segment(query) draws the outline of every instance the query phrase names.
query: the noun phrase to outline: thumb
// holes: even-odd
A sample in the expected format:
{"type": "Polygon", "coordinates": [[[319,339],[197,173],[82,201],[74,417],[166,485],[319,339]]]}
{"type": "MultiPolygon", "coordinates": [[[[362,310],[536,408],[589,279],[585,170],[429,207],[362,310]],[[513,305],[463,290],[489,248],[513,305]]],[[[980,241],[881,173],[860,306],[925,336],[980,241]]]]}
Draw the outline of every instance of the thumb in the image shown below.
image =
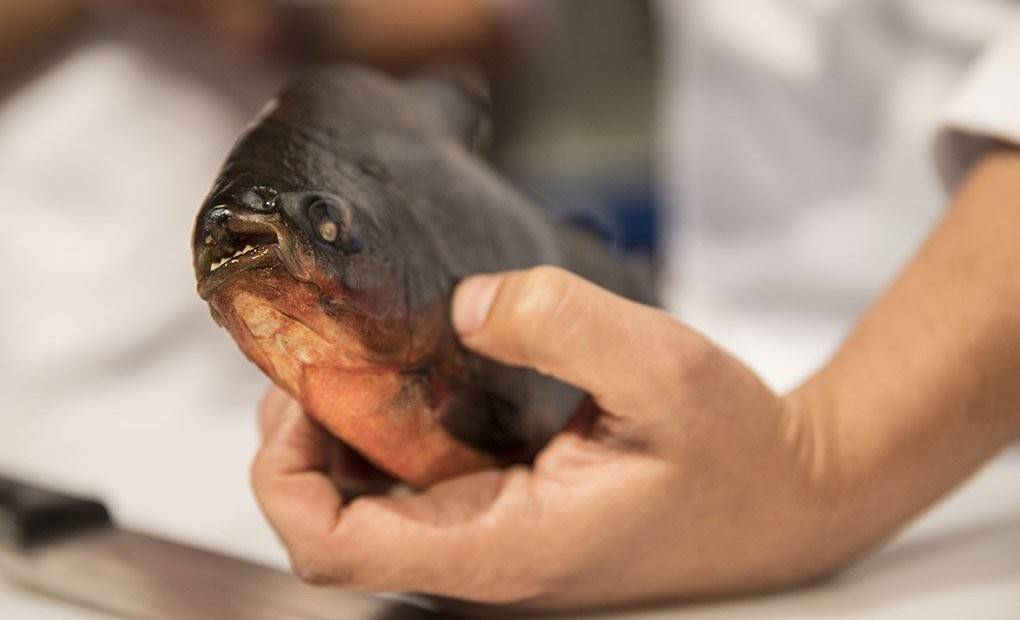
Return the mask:
{"type": "Polygon", "coordinates": [[[477,276],[464,280],[454,293],[452,313],[453,324],[465,346],[483,355],[510,365],[530,367],[587,391],[606,408],[604,397],[639,394],[643,399],[678,381],[675,361],[684,357],[677,355],[695,341],[697,335],[665,312],[623,298],[562,269],[544,266],[527,270],[477,276]]]}

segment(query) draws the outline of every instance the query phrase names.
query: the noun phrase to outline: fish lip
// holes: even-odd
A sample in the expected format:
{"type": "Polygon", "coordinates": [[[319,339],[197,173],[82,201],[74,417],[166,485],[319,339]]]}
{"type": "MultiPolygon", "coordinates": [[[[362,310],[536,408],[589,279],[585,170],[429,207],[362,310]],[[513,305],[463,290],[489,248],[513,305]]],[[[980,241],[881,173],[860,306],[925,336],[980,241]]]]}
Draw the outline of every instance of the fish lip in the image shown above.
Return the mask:
{"type": "Polygon", "coordinates": [[[207,273],[199,279],[197,287],[201,298],[208,301],[214,291],[227,282],[245,271],[261,267],[266,267],[283,262],[278,244],[264,245],[236,258],[232,258],[215,270],[207,273]]]}
{"type": "Polygon", "coordinates": [[[200,220],[196,237],[203,236],[195,241],[195,269],[199,295],[207,300],[216,289],[243,272],[260,267],[282,264],[295,279],[302,281],[311,281],[311,276],[299,256],[302,252],[299,236],[279,213],[257,213],[236,205],[224,204],[212,208],[204,214],[207,219],[216,210],[216,218],[222,221],[214,228],[200,220]],[[254,248],[243,254],[232,256],[237,250],[250,246],[254,248]]]}

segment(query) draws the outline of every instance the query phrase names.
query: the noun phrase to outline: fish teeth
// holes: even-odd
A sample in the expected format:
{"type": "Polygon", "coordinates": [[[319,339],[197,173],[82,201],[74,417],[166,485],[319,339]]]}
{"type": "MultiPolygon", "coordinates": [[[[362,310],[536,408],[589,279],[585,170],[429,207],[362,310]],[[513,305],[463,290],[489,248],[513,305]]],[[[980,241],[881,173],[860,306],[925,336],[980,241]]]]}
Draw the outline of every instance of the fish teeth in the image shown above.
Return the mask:
{"type": "Polygon", "coordinates": [[[249,244],[243,247],[242,249],[235,252],[230,256],[221,258],[221,259],[211,264],[209,270],[211,272],[219,268],[232,259],[239,257],[255,250],[256,248],[249,244]]]}

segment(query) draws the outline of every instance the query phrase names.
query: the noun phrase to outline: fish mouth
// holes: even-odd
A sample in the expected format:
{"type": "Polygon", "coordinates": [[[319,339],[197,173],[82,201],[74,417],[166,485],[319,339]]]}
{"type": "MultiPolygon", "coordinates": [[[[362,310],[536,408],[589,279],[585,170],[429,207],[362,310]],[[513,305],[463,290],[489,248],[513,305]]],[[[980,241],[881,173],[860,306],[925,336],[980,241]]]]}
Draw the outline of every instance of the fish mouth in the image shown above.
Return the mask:
{"type": "Polygon", "coordinates": [[[277,213],[257,213],[231,205],[219,205],[211,209],[200,218],[195,235],[195,270],[199,295],[207,301],[216,289],[245,272],[258,268],[283,264],[291,275],[299,280],[309,281],[311,277],[299,258],[299,246],[298,237],[292,226],[277,213]]]}

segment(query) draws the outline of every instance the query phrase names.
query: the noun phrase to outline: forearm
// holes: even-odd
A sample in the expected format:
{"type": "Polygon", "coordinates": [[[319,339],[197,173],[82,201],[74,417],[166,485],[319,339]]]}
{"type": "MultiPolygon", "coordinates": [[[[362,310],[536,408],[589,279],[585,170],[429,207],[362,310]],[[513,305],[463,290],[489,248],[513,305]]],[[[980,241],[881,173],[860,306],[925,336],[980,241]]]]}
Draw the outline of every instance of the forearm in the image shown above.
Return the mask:
{"type": "Polygon", "coordinates": [[[0,0],[0,60],[0,86],[19,75],[21,71],[60,44],[80,27],[85,12],[80,2],[73,0],[0,0]]]}
{"type": "Polygon", "coordinates": [[[866,315],[830,363],[788,398],[798,410],[807,410],[817,419],[821,470],[853,502],[849,517],[857,530],[849,542],[856,550],[877,542],[974,471],[1020,432],[1020,151],[1002,149],[987,156],[969,175],[940,226],[894,285],[866,315]]]}
{"type": "Polygon", "coordinates": [[[514,50],[505,49],[510,42],[505,31],[506,21],[495,3],[478,0],[438,0],[426,3],[415,0],[391,0],[386,2],[340,2],[312,8],[304,20],[297,22],[297,40],[315,56],[347,58],[380,66],[396,71],[405,71],[435,59],[466,58],[482,62],[498,62],[514,50]]]}

